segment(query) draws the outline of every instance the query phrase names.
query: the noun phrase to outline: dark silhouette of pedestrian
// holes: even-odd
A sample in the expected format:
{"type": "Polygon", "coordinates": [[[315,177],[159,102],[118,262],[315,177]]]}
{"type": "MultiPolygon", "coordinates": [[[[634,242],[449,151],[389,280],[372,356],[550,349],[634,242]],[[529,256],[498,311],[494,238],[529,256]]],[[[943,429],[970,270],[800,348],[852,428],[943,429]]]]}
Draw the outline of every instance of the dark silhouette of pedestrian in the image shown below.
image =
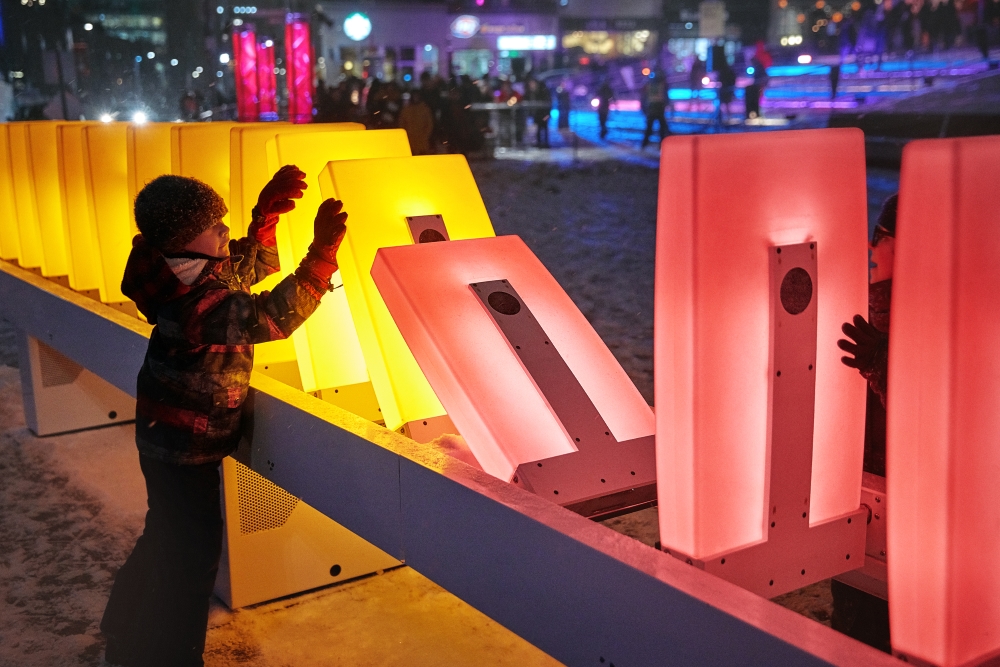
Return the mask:
{"type": "Polygon", "coordinates": [[[831,95],[830,99],[833,100],[836,98],[839,84],[841,69],[841,65],[838,63],[830,66],[829,76],[831,89],[831,95]]]}
{"type": "Polygon", "coordinates": [[[595,93],[598,100],[598,106],[597,108],[600,127],[600,138],[605,139],[608,133],[607,124],[611,103],[614,98],[614,93],[607,78],[605,78],[595,93]]]}
{"type": "Polygon", "coordinates": [[[645,148],[649,143],[653,130],[654,123],[659,123],[659,136],[661,141],[670,134],[665,114],[669,100],[669,89],[665,74],[660,69],[650,73],[649,77],[643,89],[642,98],[642,105],[646,120],[646,126],[641,146],[645,148]]]}

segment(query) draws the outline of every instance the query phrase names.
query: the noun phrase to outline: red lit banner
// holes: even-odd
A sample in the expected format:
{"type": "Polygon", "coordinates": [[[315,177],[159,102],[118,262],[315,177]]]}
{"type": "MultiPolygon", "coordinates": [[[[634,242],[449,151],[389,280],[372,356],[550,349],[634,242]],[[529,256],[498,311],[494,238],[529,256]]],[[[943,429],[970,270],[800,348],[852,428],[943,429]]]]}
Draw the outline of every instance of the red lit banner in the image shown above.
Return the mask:
{"type": "Polygon", "coordinates": [[[277,92],[277,87],[275,69],[275,49],[272,39],[257,44],[257,78],[259,94],[259,118],[263,121],[278,121],[277,92]]]}
{"type": "Polygon", "coordinates": [[[238,120],[242,122],[253,122],[259,119],[259,94],[257,70],[258,66],[256,36],[252,28],[233,32],[233,48],[235,63],[235,70],[238,120]]]}
{"type": "Polygon", "coordinates": [[[287,84],[289,105],[289,120],[294,123],[307,123],[312,121],[313,97],[313,61],[309,22],[302,14],[288,14],[286,17],[285,40],[287,84]]]}
{"type": "Polygon", "coordinates": [[[655,319],[656,441],[662,546],[697,561],[707,570],[769,597],[864,564],[864,521],[857,520],[860,503],[865,412],[865,382],[856,371],[841,364],[838,344],[842,323],[867,310],[866,250],[867,210],[863,135],[857,129],[669,138],[662,144],[658,210],[655,319]]]}
{"type": "Polygon", "coordinates": [[[1000,309],[996,306],[1000,287],[1000,137],[915,141],[906,146],[902,160],[893,282],[887,409],[887,486],[893,509],[887,527],[891,637],[894,650],[913,661],[946,667],[980,664],[1000,654],[1000,544],[1000,309]]]}

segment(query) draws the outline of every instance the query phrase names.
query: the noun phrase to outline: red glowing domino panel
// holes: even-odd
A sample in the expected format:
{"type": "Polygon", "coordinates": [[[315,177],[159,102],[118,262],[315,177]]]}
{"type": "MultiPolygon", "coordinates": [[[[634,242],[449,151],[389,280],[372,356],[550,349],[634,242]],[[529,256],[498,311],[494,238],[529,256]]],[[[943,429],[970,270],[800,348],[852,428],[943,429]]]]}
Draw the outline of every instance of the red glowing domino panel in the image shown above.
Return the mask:
{"type": "Polygon", "coordinates": [[[764,540],[769,456],[772,336],[770,318],[769,253],[786,244],[815,243],[817,247],[815,413],[813,422],[811,495],[803,500],[811,526],[855,510],[859,507],[865,410],[865,383],[855,370],[843,366],[836,343],[842,323],[867,310],[866,190],[863,134],[851,129],[704,137],[673,137],[662,145],[658,213],[654,358],[656,378],[657,462],[662,545],[701,559],[764,540]]]}
{"type": "Polygon", "coordinates": [[[887,489],[894,507],[887,527],[890,613],[893,649],[942,667],[977,663],[1000,652],[1000,482],[1000,310],[997,306],[1000,283],[1000,137],[912,142],[905,150],[902,163],[895,254],[890,351],[887,440],[887,489]]]}
{"type": "Polygon", "coordinates": [[[425,376],[485,471],[508,481],[519,464],[577,451],[575,444],[470,284],[506,279],[536,319],[619,442],[651,435],[655,429],[652,412],[620,365],[574,303],[519,237],[509,236],[381,248],[370,271],[380,293],[425,376]]]}

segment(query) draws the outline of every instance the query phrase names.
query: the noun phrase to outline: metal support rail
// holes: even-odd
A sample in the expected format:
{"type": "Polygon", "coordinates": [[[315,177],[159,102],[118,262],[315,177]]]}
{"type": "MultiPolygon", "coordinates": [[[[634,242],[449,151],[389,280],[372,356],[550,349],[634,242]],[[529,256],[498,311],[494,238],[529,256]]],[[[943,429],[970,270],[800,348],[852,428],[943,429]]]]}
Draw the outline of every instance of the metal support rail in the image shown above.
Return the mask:
{"type": "MultiPolygon", "coordinates": [[[[645,666],[650,665],[899,665],[898,661],[806,618],[464,464],[451,457],[268,378],[255,374],[251,382],[256,417],[249,460],[254,470],[411,567],[567,665],[645,666]]],[[[131,395],[146,347],[150,326],[11,264],[0,261],[0,316],[131,395]]]]}

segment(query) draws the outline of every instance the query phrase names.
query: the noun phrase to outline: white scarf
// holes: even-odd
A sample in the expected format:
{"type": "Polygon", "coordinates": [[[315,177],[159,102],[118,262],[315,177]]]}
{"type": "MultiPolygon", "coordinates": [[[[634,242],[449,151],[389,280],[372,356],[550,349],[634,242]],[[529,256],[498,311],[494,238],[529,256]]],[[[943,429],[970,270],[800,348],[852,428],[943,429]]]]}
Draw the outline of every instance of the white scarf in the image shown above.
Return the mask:
{"type": "Polygon", "coordinates": [[[208,260],[203,258],[192,258],[180,257],[178,258],[165,258],[168,265],[180,281],[185,285],[189,286],[198,278],[205,266],[208,260]]]}

